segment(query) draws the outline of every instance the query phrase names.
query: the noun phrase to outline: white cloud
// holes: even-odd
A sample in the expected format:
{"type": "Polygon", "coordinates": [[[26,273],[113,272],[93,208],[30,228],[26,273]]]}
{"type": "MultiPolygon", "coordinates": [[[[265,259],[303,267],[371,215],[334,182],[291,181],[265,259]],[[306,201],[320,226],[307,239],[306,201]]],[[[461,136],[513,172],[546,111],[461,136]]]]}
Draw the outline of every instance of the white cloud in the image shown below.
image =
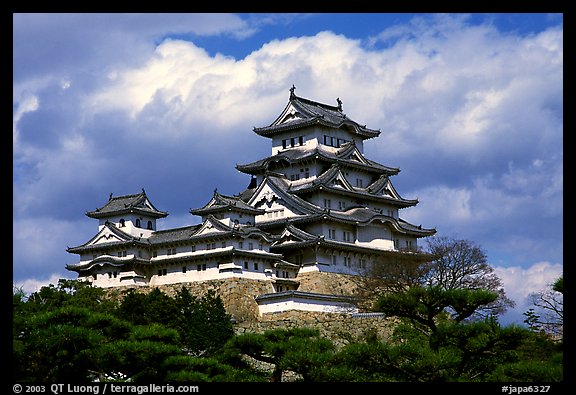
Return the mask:
{"type": "Polygon", "coordinates": [[[51,284],[56,286],[59,280],[65,278],[74,280],[75,276],[70,276],[68,277],[64,276],[60,273],[56,273],[44,278],[29,278],[23,281],[20,281],[13,283],[14,290],[21,290],[27,295],[39,291],[42,287],[47,286],[51,284]]]}
{"type": "Polygon", "coordinates": [[[558,263],[544,262],[537,262],[528,267],[512,266],[514,267],[505,267],[495,266],[494,270],[497,276],[502,280],[505,291],[508,297],[516,302],[514,310],[508,313],[510,320],[519,323],[524,320],[523,313],[527,311],[532,305],[529,296],[534,293],[550,291],[553,283],[563,274],[563,265],[558,263]]]}
{"type": "Polygon", "coordinates": [[[19,100],[17,106],[15,113],[13,115],[13,146],[16,146],[18,143],[18,130],[17,125],[20,120],[25,113],[35,111],[39,108],[39,101],[37,95],[29,94],[19,100]]]}

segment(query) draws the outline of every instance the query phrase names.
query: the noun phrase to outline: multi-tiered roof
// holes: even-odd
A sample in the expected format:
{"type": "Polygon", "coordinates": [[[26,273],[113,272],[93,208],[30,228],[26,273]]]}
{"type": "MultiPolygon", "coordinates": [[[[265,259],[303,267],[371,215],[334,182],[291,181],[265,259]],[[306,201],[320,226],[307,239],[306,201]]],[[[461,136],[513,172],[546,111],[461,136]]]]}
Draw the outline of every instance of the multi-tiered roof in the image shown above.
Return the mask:
{"type": "Polygon", "coordinates": [[[144,193],[109,198],[103,206],[85,214],[100,221],[98,233],[84,244],[68,248],[68,252],[80,255],[80,263],[67,265],[68,269],[77,272],[79,277],[100,286],[180,284],[242,277],[260,283],[255,294],[246,295],[246,305],[263,303],[267,312],[290,304],[287,298],[306,298],[305,309],[322,307],[329,310],[346,303],[339,298],[349,290],[317,285],[326,279],[325,275],[361,275],[367,267],[405,258],[423,260],[430,258],[417,247],[417,240],[435,234],[435,230],[412,224],[400,218],[400,210],[418,205],[418,200],[402,198],[390,179],[401,171],[366,158],[363,151],[365,141],[380,136],[380,131],[359,124],[344,113],[339,98],[336,107],[297,96],[293,85],[288,102],[278,117],[268,126],[253,128],[256,134],[271,139],[272,154],[252,163],[236,165],[237,170],[251,176],[249,187],[235,195],[220,194],[217,190],[204,206],[190,210],[191,214],[202,217],[199,224],[157,231],[156,220],[166,217],[169,213],[157,209],[144,193]]]}

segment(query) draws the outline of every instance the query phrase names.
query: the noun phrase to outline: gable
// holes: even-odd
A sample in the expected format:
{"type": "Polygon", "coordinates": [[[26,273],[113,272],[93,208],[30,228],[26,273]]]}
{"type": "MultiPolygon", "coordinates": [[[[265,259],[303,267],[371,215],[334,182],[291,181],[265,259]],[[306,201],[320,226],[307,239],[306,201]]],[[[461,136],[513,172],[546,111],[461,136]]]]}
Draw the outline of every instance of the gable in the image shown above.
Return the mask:
{"type": "Polygon", "coordinates": [[[290,105],[289,105],[287,109],[285,111],[281,116],[277,124],[281,124],[298,120],[304,119],[304,117],[294,106],[290,105]]]}
{"type": "Polygon", "coordinates": [[[199,236],[209,234],[214,234],[228,232],[231,230],[229,227],[223,224],[219,221],[215,219],[210,215],[203,223],[196,232],[193,233],[192,236],[199,236]]]}
{"type": "MultiPolygon", "coordinates": [[[[266,178],[252,197],[248,203],[250,205],[258,209],[266,210],[268,213],[272,210],[282,210],[282,217],[288,217],[307,214],[313,211],[309,208],[311,204],[295,196],[290,195],[277,186],[268,178],[266,178]]],[[[261,215],[256,218],[264,219],[265,214],[261,215]]]]}
{"type": "Polygon", "coordinates": [[[93,245],[110,243],[117,242],[123,242],[131,240],[132,238],[130,235],[126,234],[120,230],[116,229],[112,230],[109,225],[103,227],[86,245],[88,246],[93,245]]]}
{"type": "Polygon", "coordinates": [[[345,176],[343,174],[339,168],[338,171],[331,178],[328,182],[328,184],[332,186],[332,187],[341,188],[345,190],[352,191],[354,191],[354,189],[347,180],[345,176]]]}

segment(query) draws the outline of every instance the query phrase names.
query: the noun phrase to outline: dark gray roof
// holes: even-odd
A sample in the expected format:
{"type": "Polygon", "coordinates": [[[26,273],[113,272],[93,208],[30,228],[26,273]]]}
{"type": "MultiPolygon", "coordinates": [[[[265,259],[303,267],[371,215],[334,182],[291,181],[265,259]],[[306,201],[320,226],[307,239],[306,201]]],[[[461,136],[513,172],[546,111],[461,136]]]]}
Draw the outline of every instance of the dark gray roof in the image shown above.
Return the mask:
{"type": "Polygon", "coordinates": [[[212,198],[206,205],[201,208],[193,209],[189,210],[191,214],[203,216],[204,215],[220,212],[233,211],[246,213],[254,215],[264,214],[265,210],[257,209],[247,204],[238,196],[228,196],[220,194],[215,190],[212,198]]]}
{"type": "Polygon", "coordinates": [[[241,225],[237,227],[229,227],[218,220],[211,215],[209,215],[202,224],[174,229],[165,230],[154,232],[148,240],[152,246],[172,243],[200,241],[208,239],[224,239],[234,237],[246,238],[252,236],[259,237],[271,243],[277,237],[254,226],[241,225]],[[220,231],[206,234],[197,234],[208,221],[220,231]]]}
{"type": "Polygon", "coordinates": [[[288,190],[290,186],[290,183],[283,174],[268,174],[264,180],[252,196],[248,203],[256,205],[257,201],[255,200],[258,195],[258,191],[262,189],[265,185],[269,185],[271,189],[275,191],[288,206],[303,215],[320,212],[323,210],[311,203],[301,198],[294,194],[289,193],[288,190]]]}
{"type": "Polygon", "coordinates": [[[294,164],[314,158],[320,161],[331,163],[337,163],[349,167],[377,174],[382,174],[395,175],[399,173],[400,169],[383,165],[364,157],[352,141],[341,146],[341,149],[337,150],[330,149],[321,144],[312,149],[307,149],[299,146],[282,151],[275,155],[247,164],[237,164],[236,167],[239,171],[249,174],[262,174],[272,164],[285,161],[289,164],[294,164]],[[354,160],[350,158],[353,154],[358,156],[362,161],[354,160]]]}
{"type": "Polygon", "coordinates": [[[348,183],[342,174],[341,180],[345,184],[344,187],[335,187],[332,182],[342,172],[338,164],[333,164],[330,168],[318,177],[306,182],[290,185],[288,192],[296,194],[305,194],[319,189],[330,190],[337,194],[341,194],[374,201],[385,201],[399,207],[409,207],[417,204],[419,200],[409,200],[401,197],[392,186],[386,175],[383,175],[366,188],[353,187],[348,183]],[[391,192],[394,196],[388,196],[380,193],[385,185],[389,185],[391,192]]]}
{"type": "Polygon", "coordinates": [[[125,246],[129,245],[138,244],[144,246],[148,244],[148,240],[133,236],[117,228],[113,223],[106,222],[103,229],[101,230],[87,242],[79,246],[73,247],[68,247],[66,251],[70,253],[85,253],[91,251],[99,251],[99,250],[125,246]],[[104,232],[105,228],[122,240],[105,243],[91,244],[98,236],[104,232]]]}
{"type": "Polygon", "coordinates": [[[86,215],[92,218],[105,218],[120,214],[136,212],[149,216],[157,218],[167,217],[168,213],[157,209],[154,206],[149,200],[144,190],[140,193],[115,197],[113,197],[111,193],[108,202],[100,208],[96,208],[96,210],[87,212],[86,215]]]}
{"type": "Polygon", "coordinates": [[[292,89],[289,101],[285,108],[272,124],[268,126],[258,128],[254,127],[254,132],[262,136],[269,137],[279,132],[288,130],[308,127],[314,125],[319,124],[334,128],[347,128],[355,133],[363,139],[377,137],[381,131],[367,128],[366,125],[361,125],[349,118],[342,110],[341,103],[338,98],[339,106],[333,106],[296,96],[292,89]],[[291,106],[294,107],[299,114],[299,119],[288,122],[281,123],[287,115],[287,111],[291,106]]]}
{"type": "Polygon", "coordinates": [[[135,257],[128,258],[124,258],[116,257],[108,255],[103,255],[105,256],[100,256],[90,261],[74,264],[70,264],[66,265],[66,269],[77,272],[88,271],[97,266],[101,267],[105,265],[115,267],[122,267],[138,265],[148,264],[149,260],[144,259],[135,257]]]}
{"type": "Polygon", "coordinates": [[[287,291],[264,294],[260,295],[255,298],[257,302],[276,300],[283,300],[295,298],[309,299],[311,300],[329,302],[344,302],[351,303],[355,300],[352,296],[344,295],[328,294],[324,294],[292,290],[287,291]]]}

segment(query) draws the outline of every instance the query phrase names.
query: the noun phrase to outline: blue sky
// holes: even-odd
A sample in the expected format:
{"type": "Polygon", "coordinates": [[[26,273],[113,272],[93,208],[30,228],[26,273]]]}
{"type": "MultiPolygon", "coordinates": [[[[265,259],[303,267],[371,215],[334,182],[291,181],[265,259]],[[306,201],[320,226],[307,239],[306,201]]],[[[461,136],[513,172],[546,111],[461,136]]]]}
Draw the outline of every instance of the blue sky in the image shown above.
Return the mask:
{"type": "Polygon", "coordinates": [[[299,96],[334,104],[339,96],[347,116],[382,133],[379,138],[366,141],[364,154],[373,160],[402,170],[392,181],[401,196],[421,203],[400,213],[409,222],[438,229],[438,234],[473,241],[482,247],[517,307],[505,317],[509,322],[522,322],[529,293],[546,289],[563,271],[563,14],[408,14],[369,13],[313,14],[13,14],[13,284],[31,292],[60,278],[74,278],[64,265],[78,262],[78,256],[66,253],[66,248],[84,243],[97,232],[97,222],[84,214],[104,204],[109,196],[138,193],[143,187],[158,209],[171,213],[160,226],[166,228],[199,223],[187,210],[205,205],[215,188],[226,194],[235,194],[247,187],[250,177],[235,170],[235,164],[252,162],[270,154],[270,141],[254,134],[252,128],[270,124],[285,106],[293,83],[299,96]]]}

